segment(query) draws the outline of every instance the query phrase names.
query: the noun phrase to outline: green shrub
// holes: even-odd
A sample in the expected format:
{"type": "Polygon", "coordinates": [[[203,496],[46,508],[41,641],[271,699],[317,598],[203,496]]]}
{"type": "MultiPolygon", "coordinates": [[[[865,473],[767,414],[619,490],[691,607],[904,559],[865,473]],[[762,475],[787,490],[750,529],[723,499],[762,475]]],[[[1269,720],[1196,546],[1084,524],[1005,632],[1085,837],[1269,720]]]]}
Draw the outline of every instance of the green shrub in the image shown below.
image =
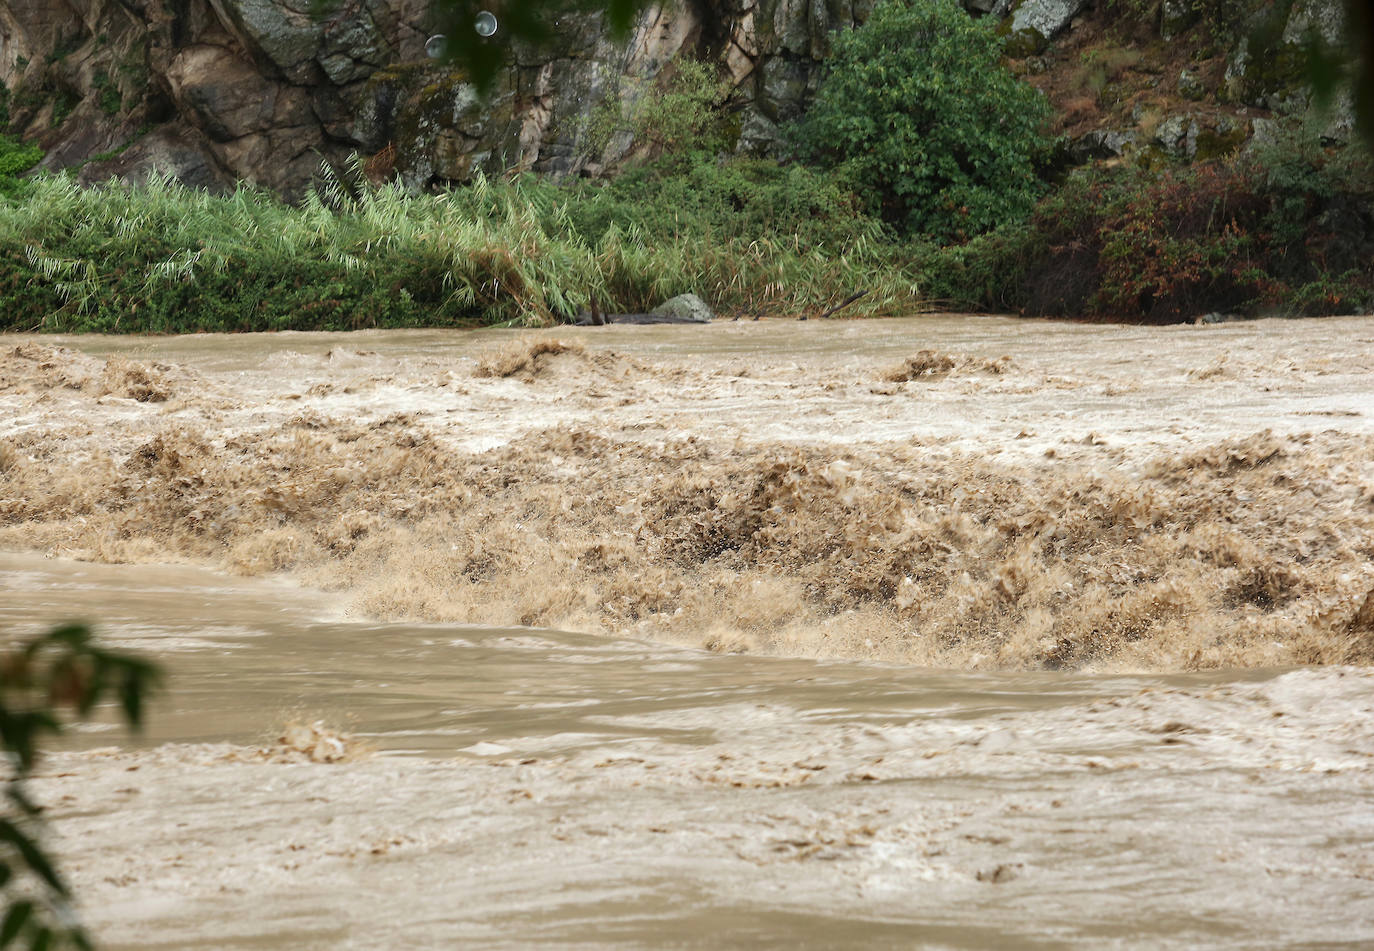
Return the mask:
{"type": "Polygon", "coordinates": [[[585,240],[595,242],[612,227],[639,229],[646,237],[661,241],[691,235],[724,243],[764,238],[776,241],[794,240],[806,246],[847,252],[862,244],[875,245],[887,241],[882,223],[865,213],[858,199],[831,177],[801,165],[783,166],[769,160],[738,159],[725,163],[707,161],[684,170],[678,165],[653,164],[632,169],[607,182],[574,184],[563,193],[570,229],[585,240]]]}
{"type": "Polygon", "coordinates": [[[98,103],[102,111],[107,115],[117,115],[122,107],[122,98],[117,86],[111,79],[106,71],[100,70],[95,73],[92,79],[92,86],[99,91],[98,103]]]}
{"type": "Polygon", "coordinates": [[[43,156],[42,150],[34,144],[24,143],[7,136],[0,135],[0,179],[13,179],[32,168],[43,156]]]}
{"type": "Polygon", "coordinates": [[[684,58],[674,63],[667,78],[626,103],[617,88],[592,112],[587,130],[592,150],[600,154],[618,134],[633,137],[635,149],[642,149],[650,157],[663,157],[681,167],[689,167],[705,158],[713,158],[729,146],[729,121],[720,107],[731,91],[731,83],[719,77],[716,66],[684,58]]]}
{"type": "Polygon", "coordinates": [[[1187,321],[1207,312],[1325,314],[1365,311],[1374,303],[1374,180],[1368,156],[1357,148],[1337,149],[1321,145],[1316,136],[1295,130],[1243,156],[1183,168],[1171,167],[1154,172],[1128,166],[1079,170],[1039,204],[1030,219],[954,248],[925,249],[923,257],[930,293],[956,306],[1019,310],[1026,314],[1156,322],[1187,321]]]}
{"type": "Polygon", "coordinates": [[[971,236],[1025,215],[1043,189],[1035,168],[1050,146],[1044,131],[1051,110],[1040,92],[1013,76],[1000,61],[1001,43],[988,26],[972,20],[954,0],[885,0],[863,26],[836,37],[828,71],[819,88],[815,104],[794,130],[798,147],[811,162],[834,169],[888,221],[907,234],[953,239],[971,236]]]}
{"type": "Polygon", "coordinates": [[[43,153],[39,146],[21,142],[5,135],[0,135],[0,194],[13,195],[21,186],[19,176],[30,169],[42,159],[43,153]]]}

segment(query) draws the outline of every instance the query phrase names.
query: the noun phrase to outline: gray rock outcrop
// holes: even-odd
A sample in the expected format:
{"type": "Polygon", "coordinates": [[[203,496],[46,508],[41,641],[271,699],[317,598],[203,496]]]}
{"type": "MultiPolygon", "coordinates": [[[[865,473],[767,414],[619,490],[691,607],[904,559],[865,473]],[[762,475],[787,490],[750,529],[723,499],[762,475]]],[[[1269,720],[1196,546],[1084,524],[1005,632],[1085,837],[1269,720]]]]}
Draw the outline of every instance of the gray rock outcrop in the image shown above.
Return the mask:
{"type": "Polygon", "coordinates": [[[691,322],[710,323],[715,317],[713,310],[697,295],[689,292],[674,297],[655,308],[654,313],[676,318],[691,322]]]}
{"type": "Polygon", "coordinates": [[[1074,18],[1088,6],[1088,0],[1021,0],[1012,5],[1009,32],[1013,38],[1021,40],[1020,44],[1028,49],[1039,49],[1066,29],[1074,18]]]}
{"type": "Polygon", "coordinates": [[[1098,160],[1116,158],[1125,154],[1136,145],[1137,135],[1134,130],[1092,130],[1076,138],[1069,146],[1070,156],[1076,164],[1084,164],[1098,160]]]}
{"type": "MultiPolygon", "coordinates": [[[[1343,0],[1297,0],[1290,10],[1278,43],[1262,56],[1252,54],[1248,39],[1243,39],[1229,57],[1224,76],[1224,93],[1233,101],[1287,115],[1306,115],[1313,104],[1311,92],[1305,81],[1306,50],[1303,45],[1308,36],[1314,36],[1327,43],[1339,43],[1349,28],[1343,0]]],[[[1354,125],[1354,101],[1350,93],[1339,96],[1327,112],[1323,136],[1338,141],[1349,141],[1354,125]]]]}
{"type": "Polygon", "coordinates": [[[357,151],[379,177],[395,172],[412,187],[520,168],[560,176],[598,170],[617,160],[632,144],[622,135],[594,152],[585,129],[593,109],[609,96],[631,105],[681,55],[715,55],[731,81],[730,106],[739,118],[741,148],[762,153],[778,147],[780,124],[800,114],[816,85],[834,31],[863,22],[874,0],[692,0],[645,9],[627,40],[611,42],[598,12],[562,14],[554,43],[537,50],[518,46],[490,101],[480,101],[462,71],[438,65],[425,56],[430,0],[346,0],[325,17],[312,16],[310,0],[0,0],[0,80],[9,94],[9,129],[43,146],[48,168],[79,166],[82,181],[146,177],[155,166],[187,180],[223,186],[241,179],[291,196],[306,187],[322,161],[337,165],[357,151]]]}
{"type": "Polygon", "coordinates": [[[1153,143],[1168,156],[1177,160],[1190,160],[1196,156],[1199,131],[1199,124],[1193,117],[1186,115],[1175,115],[1169,117],[1159,124],[1153,137],[1153,143]]]}
{"type": "MultiPolygon", "coordinates": [[[[726,102],[737,152],[779,155],[786,124],[801,114],[816,91],[835,32],[863,23],[877,0],[681,0],[645,9],[626,40],[610,41],[598,12],[564,13],[554,42],[539,50],[517,46],[490,99],[481,101],[463,71],[437,64],[424,55],[432,0],[343,0],[328,16],[311,16],[311,0],[0,0],[0,100],[8,111],[8,131],[40,144],[49,168],[75,168],[85,183],[115,177],[140,181],[157,169],[199,186],[228,187],[240,179],[294,197],[307,187],[323,162],[340,168],[352,152],[363,155],[367,172],[379,179],[396,175],[413,189],[513,170],[530,170],[555,177],[601,173],[636,148],[627,132],[594,141],[589,121],[601,102],[618,102],[627,108],[673,73],[672,62],[686,55],[713,57],[728,80],[726,102]]],[[[1169,84],[1186,100],[1188,116],[1164,115],[1153,130],[1123,128],[1124,115],[1076,137],[1069,154],[1078,161],[1157,151],[1181,160],[1235,147],[1246,134],[1218,124],[1215,111],[1191,105],[1204,99],[1281,112],[1304,112],[1311,101],[1304,85],[1299,43],[1308,30],[1331,39],[1345,30],[1342,0],[1297,0],[1278,48],[1262,57],[1251,56],[1242,44],[1231,54],[1224,77],[1183,70],[1169,84]]],[[[1090,0],[962,0],[971,14],[997,21],[1013,57],[1026,57],[1030,73],[1053,57],[1036,56],[1089,8],[1090,0]]],[[[1163,0],[1158,28],[1166,39],[1200,27],[1196,0],[1163,0]]],[[[1326,134],[1348,138],[1353,112],[1348,99],[1338,104],[1326,134]]]]}

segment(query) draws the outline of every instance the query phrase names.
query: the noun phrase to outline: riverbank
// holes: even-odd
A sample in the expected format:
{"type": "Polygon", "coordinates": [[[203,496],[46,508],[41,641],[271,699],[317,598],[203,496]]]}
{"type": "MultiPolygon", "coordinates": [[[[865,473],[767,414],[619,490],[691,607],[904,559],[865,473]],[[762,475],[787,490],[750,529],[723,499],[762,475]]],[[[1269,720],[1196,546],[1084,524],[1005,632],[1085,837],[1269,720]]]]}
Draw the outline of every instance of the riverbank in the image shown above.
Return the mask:
{"type": "Polygon", "coordinates": [[[686,196],[636,196],[631,182],[615,193],[561,188],[533,177],[479,183],[435,194],[410,194],[398,183],[374,187],[364,179],[332,178],[296,206],[249,187],[218,196],[162,178],[136,188],[113,183],[87,189],[64,177],[39,176],[0,205],[0,332],[180,333],[504,325],[538,326],[570,321],[596,303],[604,312],[647,312],[680,293],[696,292],[724,314],[740,316],[820,314],[859,289],[866,293],[846,314],[893,315],[919,310],[919,280],[898,247],[883,239],[880,225],[845,207],[847,196],[811,176],[759,162],[754,180],[740,167],[713,177],[716,195],[685,178],[675,185],[711,210],[686,208],[686,196]]]}
{"type": "Polygon", "coordinates": [[[296,206],[246,186],[221,196],[159,178],[137,188],[116,183],[88,188],[54,175],[10,184],[11,196],[0,198],[0,332],[182,333],[423,327],[544,326],[570,322],[594,304],[606,312],[648,312],[679,293],[694,292],[727,318],[819,316],[848,301],[840,316],[895,316],[935,310],[977,310],[1099,321],[1168,324],[1208,317],[1307,316],[1367,312],[1374,304],[1369,157],[1355,148],[1324,147],[1308,130],[1276,127],[1274,143],[1190,167],[1101,165],[1077,170],[1053,184],[1029,216],[1011,216],[995,230],[956,241],[898,234],[835,174],[769,161],[702,157],[637,166],[608,181],[551,182],[531,176],[486,180],[429,194],[409,194],[399,183],[373,184],[360,166],[348,174],[324,170],[321,185],[296,206]]]}
{"type": "Polygon", "coordinates": [[[1374,639],[1368,605],[1374,574],[1364,542],[1374,527],[1369,501],[1374,412],[1366,381],[1374,363],[1374,336],[1361,318],[1150,329],[932,317],[880,322],[778,322],[519,332],[373,332],[357,335],[10,338],[4,348],[0,461],[0,545],[117,563],[177,560],[253,575],[280,573],[346,593],[355,611],[376,618],[528,625],[646,636],[731,651],[868,658],[964,669],[1154,670],[1370,662],[1374,639]]]}

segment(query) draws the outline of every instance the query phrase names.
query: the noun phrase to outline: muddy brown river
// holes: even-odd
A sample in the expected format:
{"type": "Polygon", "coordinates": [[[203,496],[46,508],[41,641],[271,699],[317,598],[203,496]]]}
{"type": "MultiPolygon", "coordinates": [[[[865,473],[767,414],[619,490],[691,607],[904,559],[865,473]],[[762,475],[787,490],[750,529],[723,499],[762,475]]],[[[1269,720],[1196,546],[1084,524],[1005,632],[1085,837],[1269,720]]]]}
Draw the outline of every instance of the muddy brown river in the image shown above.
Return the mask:
{"type": "Polygon", "coordinates": [[[1362,318],[1145,329],[935,316],[910,320],[466,333],[438,331],[149,338],[6,338],[0,345],[0,630],[12,640],[65,617],[89,617],[108,642],[156,657],[171,679],[140,738],[97,718],[44,760],[33,786],[87,921],[104,948],[647,947],[1364,948],[1374,941],[1374,325],[1362,318]]]}

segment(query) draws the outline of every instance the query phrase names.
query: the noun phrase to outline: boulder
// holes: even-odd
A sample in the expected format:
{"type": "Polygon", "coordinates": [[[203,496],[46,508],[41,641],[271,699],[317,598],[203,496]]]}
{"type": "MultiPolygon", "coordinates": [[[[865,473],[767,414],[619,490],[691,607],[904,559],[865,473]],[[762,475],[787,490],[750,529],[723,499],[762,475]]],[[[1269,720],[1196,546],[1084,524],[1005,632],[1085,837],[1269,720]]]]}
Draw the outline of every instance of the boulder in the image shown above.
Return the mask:
{"type": "Polygon", "coordinates": [[[1166,155],[1175,160],[1191,160],[1197,155],[1197,142],[1200,129],[1198,122],[1190,115],[1174,115],[1163,120],[1158,126],[1152,138],[1152,143],[1166,155]]]}
{"type": "Polygon", "coordinates": [[[699,296],[689,292],[674,297],[663,303],[654,309],[653,313],[690,322],[709,323],[715,318],[714,312],[699,296]]]}
{"type": "Polygon", "coordinates": [[[1092,130],[1076,138],[1069,146],[1069,156],[1075,164],[1085,164],[1092,161],[1109,159],[1121,156],[1137,143],[1137,134],[1133,131],[1103,130],[1092,130]]]}
{"type": "Polygon", "coordinates": [[[1022,0],[1012,6],[1011,17],[1007,28],[1011,35],[1010,45],[1015,53],[1018,48],[1025,52],[1039,52],[1051,40],[1068,27],[1073,18],[1086,8],[1088,0],[1022,0]]]}
{"type": "Polygon", "coordinates": [[[89,162],[82,166],[77,179],[83,184],[102,182],[114,178],[130,184],[143,184],[151,175],[160,174],[170,175],[188,186],[218,192],[232,190],[235,178],[210,159],[208,145],[196,130],[184,125],[168,123],[134,141],[120,153],[111,157],[89,162]]]}
{"type": "Polygon", "coordinates": [[[1191,101],[1201,101],[1206,95],[1206,87],[1196,73],[1183,68],[1180,72],[1177,81],[1177,89],[1180,96],[1191,101]]]}

